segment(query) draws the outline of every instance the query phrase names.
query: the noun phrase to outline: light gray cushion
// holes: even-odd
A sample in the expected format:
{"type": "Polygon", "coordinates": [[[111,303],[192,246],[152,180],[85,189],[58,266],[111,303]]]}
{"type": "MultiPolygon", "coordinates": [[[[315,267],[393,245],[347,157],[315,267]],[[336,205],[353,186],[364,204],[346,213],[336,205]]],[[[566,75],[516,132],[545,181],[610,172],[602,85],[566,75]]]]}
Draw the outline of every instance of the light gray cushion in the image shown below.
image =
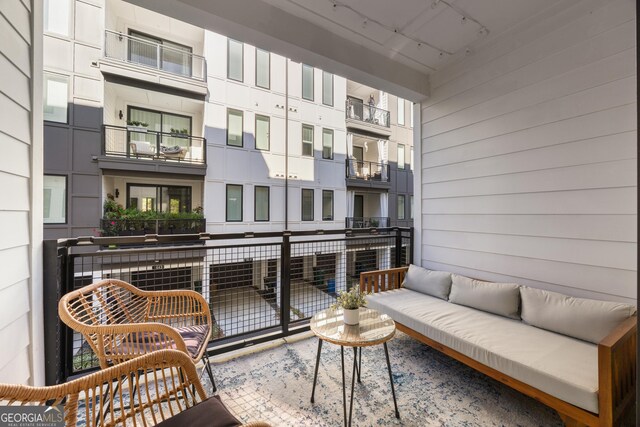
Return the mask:
{"type": "Polygon", "coordinates": [[[451,273],[446,272],[429,270],[415,265],[410,265],[404,279],[403,286],[409,289],[442,299],[447,300],[448,298],[451,287],[451,273]]]}
{"type": "Polygon", "coordinates": [[[556,397],[594,413],[598,413],[598,350],[597,345],[530,326],[520,321],[455,304],[407,289],[400,289],[367,296],[368,307],[387,314],[396,321],[475,360],[556,397]]]}
{"type": "Polygon", "coordinates": [[[466,306],[507,317],[515,319],[520,319],[519,313],[519,304],[520,296],[518,284],[485,282],[454,274],[452,274],[452,285],[449,297],[449,302],[466,306]]]}
{"type": "Polygon", "coordinates": [[[531,325],[597,344],[613,330],[620,323],[634,314],[636,310],[634,306],[622,303],[577,298],[557,293],[524,286],[520,288],[522,303],[522,320],[531,325]]]}

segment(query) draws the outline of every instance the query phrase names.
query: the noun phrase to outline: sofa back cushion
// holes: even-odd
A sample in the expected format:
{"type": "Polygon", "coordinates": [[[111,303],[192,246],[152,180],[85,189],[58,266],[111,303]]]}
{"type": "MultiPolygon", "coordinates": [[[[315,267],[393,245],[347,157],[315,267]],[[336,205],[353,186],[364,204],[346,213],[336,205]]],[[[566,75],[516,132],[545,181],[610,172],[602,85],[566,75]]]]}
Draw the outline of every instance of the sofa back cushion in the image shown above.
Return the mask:
{"type": "Polygon", "coordinates": [[[622,303],[577,298],[544,290],[526,287],[521,287],[522,309],[522,321],[534,326],[597,344],[604,338],[620,323],[634,314],[637,310],[634,306],[622,303]]]}
{"type": "Polygon", "coordinates": [[[439,271],[430,270],[411,264],[405,276],[403,284],[405,288],[409,289],[445,300],[447,301],[451,287],[451,273],[439,271]]]}
{"type": "Polygon", "coordinates": [[[474,308],[491,313],[515,319],[520,319],[519,312],[519,301],[520,303],[519,285],[511,283],[497,283],[480,281],[456,274],[452,274],[452,286],[449,298],[449,302],[474,308]]]}

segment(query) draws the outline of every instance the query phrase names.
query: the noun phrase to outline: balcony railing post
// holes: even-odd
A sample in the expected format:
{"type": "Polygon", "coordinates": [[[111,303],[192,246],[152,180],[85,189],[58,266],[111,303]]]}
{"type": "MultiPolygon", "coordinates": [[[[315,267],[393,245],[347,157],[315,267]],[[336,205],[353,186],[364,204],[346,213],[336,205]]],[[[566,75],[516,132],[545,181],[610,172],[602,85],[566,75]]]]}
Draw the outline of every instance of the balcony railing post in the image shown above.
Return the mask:
{"type": "Polygon", "coordinates": [[[402,233],[400,229],[396,227],[395,232],[396,230],[395,248],[396,246],[395,255],[395,266],[396,268],[401,267],[402,263],[402,252],[401,254],[402,246],[402,233]]]}
{"type": "Polygon", "coordinates": [[[65,275],[67,259],[66,255],[67,248],[59,249],[56,240],[45,240],[43,246],[43,315],[44,319],[45,385],[52,385],[62,383],[65,378],[65,357],[68,344],[65,340],[66,336],[65,329],[58,316],[58,301],[64,293],[66,279],[65,275]]]}
{"type": "Polygon", "coordinates": [[[414,258],[413,260],[414,254],[414,227],[411,227],[410,230],[409,252],[409,262],[410,264],[414,264],[414,258]]]}
{"type": "Polygon", "coordinates": [[[281,311],[280,316],[282,324],[282,330],[284,334],[288,333],[290,318],[290,292],[291,286],[290,282],[291,278],[290,272],[291,266],[291,255],[290,232],[286,230],[283,234],[283,238],[281,250],[281,282],[280,291],[281,311]]]}

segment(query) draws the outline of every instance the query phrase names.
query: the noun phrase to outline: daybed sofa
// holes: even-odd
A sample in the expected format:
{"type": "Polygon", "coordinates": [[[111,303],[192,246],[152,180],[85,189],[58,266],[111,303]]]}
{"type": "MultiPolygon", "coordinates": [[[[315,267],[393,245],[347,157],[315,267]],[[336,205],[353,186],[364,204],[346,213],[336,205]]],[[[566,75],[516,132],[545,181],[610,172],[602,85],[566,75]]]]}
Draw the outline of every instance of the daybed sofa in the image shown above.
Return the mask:
{"type": "Polygon", "coordinates": [[[434,271],[413,265],[409,267],[361,273],[360,289],[373,293],[367,298],[369,307],[387,314],[395,320],[399,330],[491,377],[555,409],[567,426],[617,426],[635,398],[636,341],[636,308],[628,304],[582,299],[511,283],[485,282],[446,272],[434,271]]]}

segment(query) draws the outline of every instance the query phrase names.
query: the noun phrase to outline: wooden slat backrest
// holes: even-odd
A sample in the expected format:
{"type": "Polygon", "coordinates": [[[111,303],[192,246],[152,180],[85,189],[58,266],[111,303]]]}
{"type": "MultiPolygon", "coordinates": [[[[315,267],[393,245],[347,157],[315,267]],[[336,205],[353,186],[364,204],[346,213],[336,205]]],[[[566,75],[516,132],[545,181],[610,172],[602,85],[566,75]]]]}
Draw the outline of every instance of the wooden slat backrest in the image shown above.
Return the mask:
{"type": "Polygon", "coordinates": [[[395,289],[399,289],[402,285],[408,267],[402,267],[398,268],[394,268],[386,270],[381,270],[362,272],[360,276],[360,290],[370,293],[376,293],[395,289]]]}

